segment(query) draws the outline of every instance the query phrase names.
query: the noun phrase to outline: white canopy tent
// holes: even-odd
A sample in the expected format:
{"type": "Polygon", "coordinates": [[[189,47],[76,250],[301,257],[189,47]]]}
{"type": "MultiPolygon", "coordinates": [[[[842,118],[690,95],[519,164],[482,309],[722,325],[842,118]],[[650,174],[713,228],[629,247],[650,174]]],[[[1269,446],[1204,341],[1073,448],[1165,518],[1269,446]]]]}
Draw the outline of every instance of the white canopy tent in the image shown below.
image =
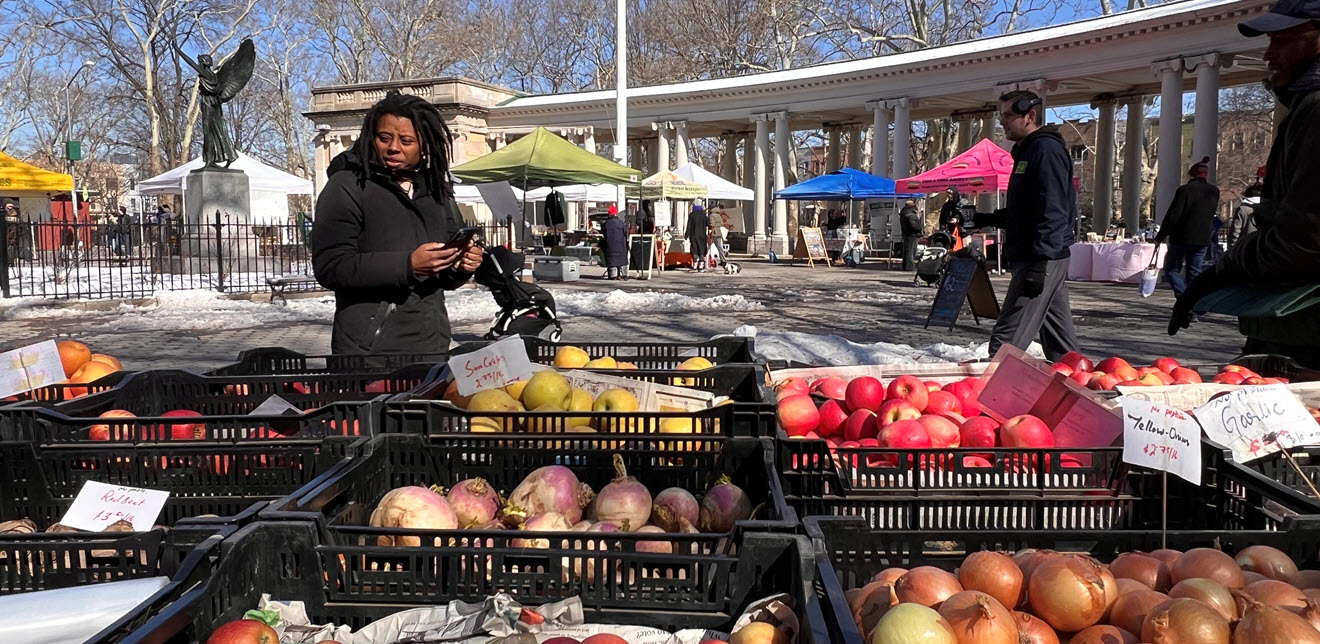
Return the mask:
{"type": "MultiPolygon", "coordinates": [[[[618,197],[618,187],[611,184],[576,184],[576,185],[557,186],[554,190],[564,195],[566,202],[583,202],[614,203],[618,197]]],[[[545,187],[528,191],[526,195],[527,201],[544,201],[552,189],[545,187]]]]}
{"type": "MultiPolygon", "coordinates": [[[[230,167],[244,172],[248,177],[251,196],[251,218],[254,225],[280,225],[289,223],[288,194],[311,195],[314,190],[312,180],[304,179],[264,164],[240,152],[239,157],[230,167]]],[[[204,165],[203,159],[199,156],[188,163],[139,183],[137,188],[141,194],[172,194],[185,195],[188,174],[204,165]]]]}
{"type": "MultiPolygon", "coordinates": [[[[470,184],[454,183],[453,187],[456,201],[461,204],[485,204],[485,199],[478,189],[475,184],[470,184]]],[[[515,187],[509,186],[517,200],[522,200],[523,196],[523,191],[515,187]]]]}
{"type": "Polygon", "coordinates": [[[706,199],[712,201],[728,200],[745,201],[754,200],[754,191],[726,180],[711,172],[693,163],[687,163],[672,171],[680,177],[694,183],[706,186],[709,192],[706,199]]]}

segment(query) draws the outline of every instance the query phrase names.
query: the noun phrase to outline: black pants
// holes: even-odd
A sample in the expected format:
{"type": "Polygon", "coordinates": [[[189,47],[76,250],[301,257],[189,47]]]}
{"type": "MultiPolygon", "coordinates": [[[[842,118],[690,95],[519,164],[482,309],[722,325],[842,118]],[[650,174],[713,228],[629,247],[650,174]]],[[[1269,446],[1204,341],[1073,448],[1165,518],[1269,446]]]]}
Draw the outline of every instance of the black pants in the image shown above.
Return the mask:
{"type": "Polygon", "coordinates": [[[915,265],[916,251],[920,235],[908,235],[902,237],[903,248],[902,271],[911,271],[915,270],[915,265]]]}
{"type": "Polygon", "coordinates": [[[1048,261],[1045,287],[1040,296],[1030,298],[1023,294],[1023,284],[1029,266],[1015,267],[1000,316],[996,321],[989,343],[989,354],[992,358],[1005,342],[1025,351],[1038,336],[1048,360],[1055,361],[1069,351],[1079,350],[1072,318],[1066,283],[1069,258],[1048,261]]]}

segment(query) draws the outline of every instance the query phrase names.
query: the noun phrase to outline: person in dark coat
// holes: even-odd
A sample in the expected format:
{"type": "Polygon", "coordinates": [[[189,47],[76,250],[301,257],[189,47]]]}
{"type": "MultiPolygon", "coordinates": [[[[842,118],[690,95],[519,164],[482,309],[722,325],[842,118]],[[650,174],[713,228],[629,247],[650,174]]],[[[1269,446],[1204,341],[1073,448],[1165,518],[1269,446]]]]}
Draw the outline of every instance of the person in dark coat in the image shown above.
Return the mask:
{"type": "Polygon", "coordinates": [[[652,208],[652,204],[650,200],[641,200],[637,216],[637,223],[639,234],[648,235],[654,234],[655,230],[655,221],[652,208]]]}
{"type": "Polygon", "coordinates": [[[618,215],[617,206],[611,205],[608,210],[608,216],[602,224],[602,246],[605,262],[607,268],[606,279],[627,280],[627,225],[618,215]]]}
{"type": "Polygon", "coordinates": [[[1006,192],[1006,207],[990,213],[976,213],[974,221],[977,227],[994,226],[1005,230],[1003,257],[1012,274],[1002,311],[991,334],[989,352],[992,357],[1005,342],[1025,351],[1038,336],[1047,358],[1052,361],[1078,348],[1070,307],[1066,282],[1071,247],[1078,215],[1073,177],[1073,163],[1062,137],[1055,127],[1042,127],[1044,116],[1043,100],[1035,93],[1021,90],[1002,94],[1000,112],[1006,137],[1016,143],[1011,151],[1014,167],[1006,192]]]}
{"type": "MultiPolygon", "coordinates": [[[[1225,287],[1239,285],[1268,287],[1320,285],[1320,191],[1313,186],[1320,170],[1315,151],[1320,148],[1320,1],[1281,0],[1267,12],[1258,14],[1238,26],[1240,33],[1251,38],[1267,34],[1269,41],[1263,58],[1267,63],[1266,85],[1288,110],[1277,128],[1268,158],[1260,202],[1251,213],[1258,230],[1243,236],[1221,259],[1191,282],[1173,307],[1168,330],[1171,335],[1193,322],[1192,309],[1201,298],[1225,287]]],[[[1239,329],[1247,338],[1242,352],[1283,354],[1310,368],[1320,368],[1320,305],[1313,305],[1285,316],[1239,318],[1239,329]]]]}
{"type": "Polygon", "coordinates": [[[693,263],[693,268],[699,272],[704,272],[706,265],[706,260],[709,248],[709,230],[710,224],[708,216],[701,204],[695,204],[688,217],[685,236],[690,246],[693,263]]]}
{"type": "Polygon", "coordinates": [[[963,214],[961,209],[962,201],[959,191],[957,187],[951,186],[945,190],[949,197],[940,209],[939,223],[940,229],[948,233],[956,240],[961,236],[960,232],[963,214]]]}
{"type": "Polygon", "coordinates": [[[444,244],[462,226],[448,173],[450,133],[437,109],[423,98],[391,92],[368,111],[355,146],[331,160],[326,184],[318,198],[311,236],[313,269],[318,282],[335,293],[336,307],[331,345],[334,354],[398,353],[427,354],[448,353],[451,337],[443,290],[454,290],[466,282],[481,263],[481,249],[470,241],[450,248],[444,244]]]}
{"type": "Polygon", "coordinates": [[[900,230],[902,237],[903,248],[902,271],[915,271],[915,261],[917,245],[924,230],[924,223],[914,200],[908,199],[899,213],[900,230]]]}
{"type": "Polygon", "coordinates": [[[1189,170],[1189,181],[1177,190],[1155,238],[1155,244],[1169,243],[1164,263],[1165,277],[1177,297],[1183,294],[1189,281],[1193,280],[1201,273],[1214,232],[1214,222],[1219,203],[1219,188],[1207,182],[1209,157],[1205,157],[1202,161],[1195,164],[1189,170]],[[1183,274],[1184,266],[1186,270],[1185,279],[1183,274]]]}
{"type": "Polygon", "coordinates": [[[1247,187],[1243,192],[1243,198],[1237,207],[1228,223],[1227,248],[1231,250],[1239,240],[1251,233],[1255,232],[1257,228],[1254,215],[1255,208],[1260,204],[1260,197],[1263,191],[1262,183],[1257,182],[1247,187]]]}

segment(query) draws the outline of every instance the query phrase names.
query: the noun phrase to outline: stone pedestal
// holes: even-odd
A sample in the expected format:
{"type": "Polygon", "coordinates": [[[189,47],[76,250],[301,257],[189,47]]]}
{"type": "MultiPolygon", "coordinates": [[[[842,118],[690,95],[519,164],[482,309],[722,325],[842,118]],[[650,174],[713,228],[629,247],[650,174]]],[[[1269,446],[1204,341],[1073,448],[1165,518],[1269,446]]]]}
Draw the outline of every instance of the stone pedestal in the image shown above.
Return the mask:
{"type": "MultiPolygon", "coordinates": [[[[217,211],[223,223],[250,223],[251,208],[249,178],[242,170],[213,167],[203,167],[189,173],[186,181],[184,214],[187,233],[186,239],[180,240],[181,252],[184,257],[214,258],[216,254],[216,231],[214,227],[217,211]]],[[[231,233],[233,226],[226,226],[222,232],[231,233]]],[[[231,245],[227,239],[224,246],[231,245]]]]}
{"type": "Polygon", "coordinates": [[[769,248],[782,258],[787,258],[790,254],[790,248],[789,239],[786,234],[778,233],[773,233],[769,241],[769,248]]]}

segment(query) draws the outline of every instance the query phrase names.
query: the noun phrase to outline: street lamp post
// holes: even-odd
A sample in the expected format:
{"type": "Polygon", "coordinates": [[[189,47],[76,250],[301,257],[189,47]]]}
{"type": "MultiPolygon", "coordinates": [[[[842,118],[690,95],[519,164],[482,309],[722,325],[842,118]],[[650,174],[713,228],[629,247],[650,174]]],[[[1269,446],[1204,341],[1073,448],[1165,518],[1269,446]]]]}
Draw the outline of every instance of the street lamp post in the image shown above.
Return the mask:
{"type": "Polygon", "coordinates": [[[72,140],[72,115],[70,95],[70,88],[73,82],[82,71],[95,66],[95,61],[87,60],[75,71],[66,84],[64,88],[66,103],[66,137],[65,154],[68,161],[70,174],[74,184],[71,193],[72,216],[75,223],[78,219],[78,207],[76,177],[74,170],[74,163],[69,153],[69,144],[72,140]]]}

